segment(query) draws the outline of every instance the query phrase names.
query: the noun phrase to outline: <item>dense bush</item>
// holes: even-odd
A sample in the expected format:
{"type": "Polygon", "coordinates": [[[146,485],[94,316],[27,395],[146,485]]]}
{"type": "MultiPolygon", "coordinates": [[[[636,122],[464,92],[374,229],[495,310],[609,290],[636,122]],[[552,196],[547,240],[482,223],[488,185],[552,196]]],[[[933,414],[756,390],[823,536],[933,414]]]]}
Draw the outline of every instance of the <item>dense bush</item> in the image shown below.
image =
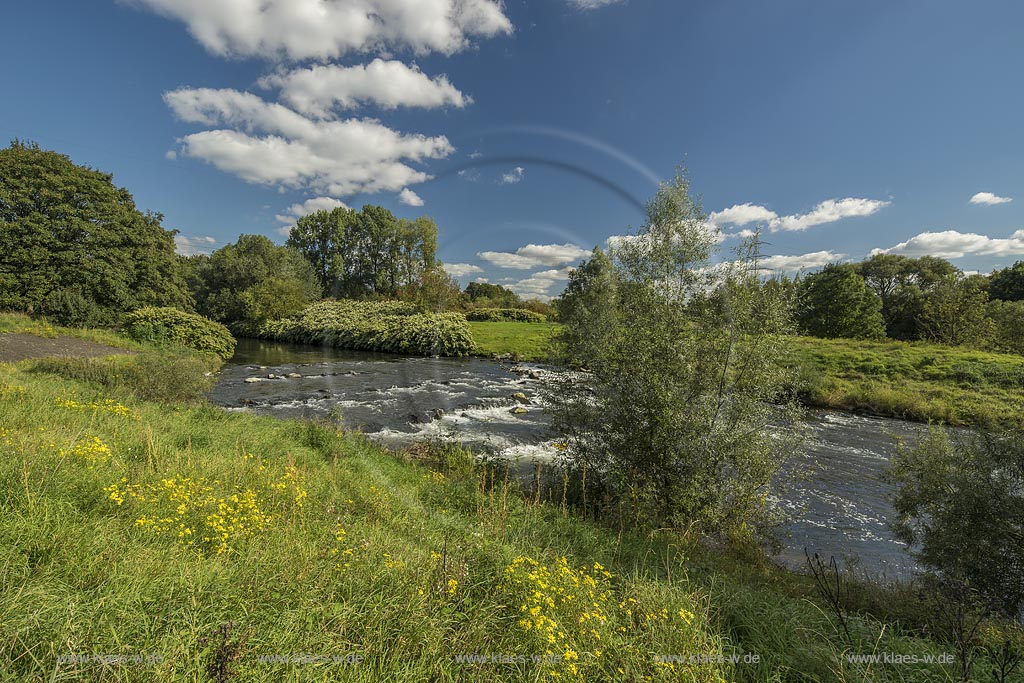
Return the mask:
{"type": "Polygon", "coordinates": [[[214,353],[225,360],[233,355],[236,343],[229,330],[222,325],[197,314],[187,313],[174,308],[146,307],[133,312],[126,317],[124,331],[130,337],[138,341],[160,342],[169,341],[200,351],[214,353]]]}
{"type": "Polygon", "coordinates": [[[473,321],[496,322],[506,321],[538,323],[543,322],[547,322],[547,317],[543,314],[528,310],[513,308],[479,308],[466,314],[467,319],[473,321]]]}
{"type": "Polygon", "coordinates": [[[244,333],[254,337],[311,344],[321,344],[340,348],[420,355],[462,356],[470,354],[474,348],[472,335],[464,315],[452,313],[436,314],[418,313],[415,304],[395,301],[363,302],[343,300],[321,302],[308,307],[298,317],[273,321],[247,328],[244,333]]]}

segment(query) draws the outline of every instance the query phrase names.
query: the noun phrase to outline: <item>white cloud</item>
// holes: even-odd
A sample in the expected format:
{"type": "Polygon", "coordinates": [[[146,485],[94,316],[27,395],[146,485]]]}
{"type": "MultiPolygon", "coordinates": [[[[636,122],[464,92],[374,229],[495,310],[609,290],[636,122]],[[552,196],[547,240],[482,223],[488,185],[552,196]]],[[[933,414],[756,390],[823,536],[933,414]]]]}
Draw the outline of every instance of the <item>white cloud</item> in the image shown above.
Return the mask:
{"type": "Polygon", "coordinates": [[[467,47],[472,37],[489,37],[513,32],[499,0],[124,0],[132,4],[150,9],[164,16],[184,22],[195,39],[211,52],[219,55],[314,60],[335,59],[350,52],[381,52],[392,48],[409,50],[421,55],[436,52],[451,54],[467,47]]]}
{"type": "Polygon", "coordinates": [[[518,167],[518,166],[501,176],[500,184],[515,184],[520,182],[524,177],[525,172],[523,167],[518,167]]]}
{"type": "Polygon", "coordinates": [[[552,297],[552,290],[557,284],[568,280],[572,267],[566,267],[561,269],[555,269],[537,272],[524,279],[517,281],[511,281],[507,287],[523,298],[537,298],[544,301],[549,301],[552,297]]]}
{"type": "Polygon", "coordinates": [[[578,261],[589,256],[591,252],[575,245],[569,244],[538,245],[530,244],[517,250],[513,253],[489,251],[478,253],[479,257],[490,263],[503,268],[520,269],[528,269],[543,266],[557,266],[578,261]]]}
{"type": "Polygon", "coordinates": [[[482,153],[478,151],[474,151],[468,155],[470,159],[474,159],[474,160],[482,157],[483,155],[482,153]]]}
{"type": "Polygon", "coordinates": [[[336,208],[349,208],[345,203],[333,198],[327,197],[319,197],[308,199],[302,203],[294,204],[287,208],[283,214],[279,214],[275,216],[277,220],[290,226],[294,224],[298,218],[323,210],[330,211],[336,208]]]}
{"type": "Polygon", "coordinates": [[[967,255],[998,256],[1024,255],[1024,230],[1018,230],[1008,238],[993,238],[973,233],[964,233],[954,230],[947,230],[938,232],[923,232],[888,249],[874,249],[870,254],[889,253],[917,257],[927,255],[950,259],[960,258],[967,255]]]}
{"type": "MultiPolygon", "coordinates": [[[[482,268],[476,265],[461,263],[456,263],[452,264],[444,264],[444,268],[451,276],[460,277],[475,273],[483,272],[482,268]]],[[[481,281],[478,277],[475,281],[481,281]]]]}
{"type": "Polygon", "coordinates": [[[850,217],[859,217],[870,216],[888,205],[892,202],[859,198],[827,199],[813,208],[809,213],[776,218],[769,221],[769,228],[773,231],[802,231],[814,226],[833,222],[850,217]]]}
{"type": "Polygon", "coordinates": [[[177,153],[176,151],[172,149],[173,150],[168,150],[165,154],[165,158],[169,160],[173,161],[177,159],[177,153]]]}
{"type": "Polygon", "coordinates": [[[444,136],[429,137],[397,132],[372,119],[350,119],[339,121],[314,121],[282,105],[268,102],[252,94],[229,89],[201,89],[183,88],[165,93],[164,99],[173,112],[184,122],[227,127],[188,135],[180,140],[182,155],[202,159],[249,182],[339,196],[397,190],[427,180],[430,176],[406,163],[446,157],[455,150],[444,136]]]}
{"type": "Polygon", "coordinates": [[[730,225],[740,227],[753,223],[766,223],[771,231],[802,231],[814,226],[833,222],[850,217],[870,216],[890,204],[892,202],[859,198],[827,199],[814,207],[810,212],[803,214],[781,216],[766,207],[749,203],[739,204],[709,214],[708,221],[718,226],[730,225]]]}
{"type": "Polygon", "coordinates": [[[409,206],[419,207],[424,205],[424,200],[415,192],[408,188],[404,188],[400,193],[398,197],[400,202],[409,206]]]}
{"type": "Polygon", "coordinates": [[[794,272],[822,267],[830,263],[837,262],[844,258],[846,254],[841,254],[828,251],[820,251],[799,255],[786,256],[778,255],[764,258],[759,261],[760,270],[770,272],[779,271],[786,272],[794,272]]]}
{"type": "Polygon", "coordinates": [[[207,236],[188,236],[177,234],[174,238],[177,253],[186,256],[210,253],[218,242],[213,237],[207,236]]]}
{"type": "Polygon", "coordinates": [[[776,213],[765,207],[748,203],[736,205],[708,215],[708,221],[720,226],[730,224],[738,227],[757,222],[767,223],[778,218],[776,213]]]}
{"type": "Polygon", "coordinates": [[[579,9],[586,10],[596,9],[621,2],[623,0],[568,0],[570,5],[579,9]]]}
{"type": "Polygon", "coordinates": [[[262,88],[279,88],[281,101],[297,111],[318,118],[334,118],[334,109],[353,109],[365,104],[373,104],[385,109],[404,107],[438,108],[448,105],[463,108],[473,100],[455,88],[445,76],[430,78],[414,65],[410,66],[396,60],[387,61],[377,58],[367,65],[346,66],[332,65],[318,65],[285,73],[267,75],[258,82],[262,88]]]}
{"type": "Polygon", "coordinates": [[[457,172],[458,176],[470,182],[478,182],[480,179],[480,173],[475,169],[462,169],[457,172]]]}
{"type": "Polygon", "coordinates": [[[533,274],[531,277],[547,279],[558,281],[565,281],[569,279],[570,273],[574,270],[574,266],[570,266],[560,269],[554,269],[538,272],[533,274]]]}
{"type": "Polygon", "coordinates": [[[998,196],[990,192],[978,192],[969,199],[970,203],[974,204],[995,205],[1012,202],[1012,198],[998,196]]]}

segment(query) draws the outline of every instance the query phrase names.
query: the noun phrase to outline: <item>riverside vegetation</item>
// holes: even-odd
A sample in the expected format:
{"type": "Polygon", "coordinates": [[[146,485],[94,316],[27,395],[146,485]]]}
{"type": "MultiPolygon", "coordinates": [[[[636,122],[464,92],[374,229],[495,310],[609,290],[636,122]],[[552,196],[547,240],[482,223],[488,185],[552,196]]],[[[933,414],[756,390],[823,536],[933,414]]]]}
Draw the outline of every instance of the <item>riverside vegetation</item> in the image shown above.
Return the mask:
{"type": "MultiPolygon", "coordinates": [[[[1019,349],[1019,273],[970,278],[940,259],[874,260],[854,267],[831,266],[801,281],[762,276],[757,232],[725,262],[683,174],[660,189],[640,230],[575,268],[557,306],[522,301],[503,288],[475,283],[462,292],[435,258],[436,228],[429,219],[404,220],[379,207],[318,213],[300,223],[286,247],[249,235],[207,257],[168,260],[173,236],[104,175],[17,142],[0,156],[9,183],[0,186],[0,305],[81,327],[98,323],[134,334],[134,354],[113,358],[53,358],[2,367],[3,517],[5,650],[21,678],[75,678],[82,663],[107,667],[86,677],[132,679],[115,657],[146,648],[156,676],[221,680],[335,677],[323,667],[267,671],[267,663],[349,665],[354,678],[650,680],[971,680],[978,671],[1007,682],[1020,665],[1020,592],[1002,590],[1019,584],[1021,517],[1018,437],[985,433],[979,446],[932,440],[899,453],[893,469],[902,537],[919,541],[927,580],[895,589],[856,585],[819,558],[808,560],[814,582],[766,566],[757,551],[777,521],[769,494],[800,439],[798,400],[863,394],[865,403],[929,418],[961,393],[944,394],[914,413],[904,397],[864,377],[912,374],[923,383],[986,384],[992,397],[1016,397],[1020,374],[995,357],[906,352],[879,361],[833,345],[809,360],[793,349],[795,334],[936,341],[992,349],[1019,349]],[[555,335],[550,360],[590,370],[587,386],[566,374],[547,396],[564,457],[533,490],[511,475],[511,465],[480,464],[457,446],[437,444],[394,455],[329,425],[281,423],[211,409],[202,399],[233,340],[221,327],[258,336],[402,353],[464,355],[491,344],[524,342],[504,325],[555,335]],[[467,322],[466,311],[517,307],[562,323],[467,322]],[[934,658],[950,647],[960,668],[886,668],[889,656],[934,658]],[[466,657],[502,665],[498,672],[464,668],[466,657]],[[698,540],[708,535],[732,550],[710,553],[698,540]],[[963,514],[963,500],[984,501],[979,517],[963,514]],[[37,254],[58,252],[75,258],[39,261],[37,254]],[[310,650],[332,661],[298,662],[310,650]],[[357,299],[318,301],[323,292],[357,299]],[[958,488],[935,484],[946,473],[958,488]]],[[[1013,424],[1013,415],[966,402],[941,419],[1013,424]]],[[[538,316],[483,312],[490,320],[538,316]]],[[[24,323],[45,334],[58,333],[46,323],[24,323]]],[[[18,329],[19,318],[4,316],[3,327],[18,329]]]]}
{"type": "MultiPolygon", "coordinates": [[[[937,658],[952,647],[933,635],[913,595],[852,583],[842,607],[849,633],[842,630],[809,579],[776,568],[752,555],[710,550],[684,534],[607,524],[576,513],[559,488],[552,496],[527,489],[503,466],[478,464],[457,446],[435,444],[393,453],[327,424],[283,421],[215,409],[198,400],[191,388],[204,379],[197,365],[168,363],[169,349],[120,342],[165,364],[164,393],[157,402],[140,398],[146,387],[105,381],[126,359],[96,359],[89,374],[73,358],[0,365],[0,537],[4,551],[0,656],[6,663],[0,680],[434,680],[729,681],[806,680],[939,681],[954,676],[949,666],[889,666],[846,655],[880,653],[937,658]],[[117,656],[148,655],[144,663],[117,663],[117,656]]],[[[982,672],[996,655],[981,648],[975,669],[982,672]]]]}

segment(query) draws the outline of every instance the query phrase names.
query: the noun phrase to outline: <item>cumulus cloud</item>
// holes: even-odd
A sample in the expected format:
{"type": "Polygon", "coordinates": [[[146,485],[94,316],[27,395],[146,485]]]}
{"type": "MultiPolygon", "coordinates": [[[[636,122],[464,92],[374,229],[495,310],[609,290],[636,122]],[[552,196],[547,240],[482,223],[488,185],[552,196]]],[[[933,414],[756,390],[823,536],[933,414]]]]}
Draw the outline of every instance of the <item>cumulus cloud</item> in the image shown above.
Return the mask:
{"type": "Polygon", "coordinates": [[[397,132],[372,119],[351,119],[335,121],[314,121],[280,104],[267,102],[255,95],[230,89],[182,88],[164,94],[165,101],[179,119],[190,123],[225,127],[187,135],[179,140],[181,155],[202,159],[249,182],[291,189],[303,189],[327,195],[346,196],[362,192],[395,191],[430,178],[425,172],[411,167],[407,163],[446,157],[455,150],[444,136],[431,137],[397,132]]]}
{"type": "Polygon", "coordinates": [[[466,48],[474,37],[484,38],[512,32],[513,28],[498,0],[124,0],[184,23],[195,39],[209,51],[218,55],[297,60],[318,60],[335,59],[351,52],[379,52],[394,48],[408,50],[421,55],[436,52],[451,54],[466,48]]]}
{"type": "MultiPolygon", "coordinates": [[[[444,270],[454,277],[461,277],[475,273],[483,272],[482,268],[476,265],[461,263],[456,263],[452,264],[444,264],[444,270]]],[[[479,277],[474,281],[482,281],[479,277]]]]}
{"type": "Polygon", "coordinates": [[[765,207],[748,203],[734,205],[719,212],[713,212],[708,215],[708,221],[720,226],[727,225],[742,226],[752,223],[760,222],[765,223],[778,218],[775,212],[765,207]]]}
{"type": "Polygon", "coordinates": [[[500,184],[515,184],[520,182],[524,177],[525,171],[523,167],[517,167],[502,175],[500,180],[500,184]]]}
{"type": "Polygon", "coordinates": [[[472,99],[453,86],[446,76],[439,76],[432,79],[414,65],[410,66],[396,60],[386,61],[378,58],[366,65],[345,66],[333,65],[320,65],[265,76],[258,82],[262,88],[279,88],[281,101],[300,113],[319,118],[333,118],[335,109],[353,109],[366,104],[372,104],[387,110],[403,107],[437,108],[449,105],[460,108],[472,103],[472,99]]]}
{"type": "Polygon", "coordinates": [[[424,205],[424,200],[415,192],[405,187],[400,193],[398,197],[400,202],[408,206],[419,207],[424,205]]]}
{"type": "Polygon", "coordinates": [[[1006,197],[1002,197],[990,192],[978,192],[969,199],[971,204],[995,205],[1012,202],[1012,198],[1006,197]]]}
{"type": "Polygon", "coordinates": [[[301,203],[294,204],[287,208],[283,214],[279,214],[275,216],[278,221],[289,225],[293,225],[297,219],[315,212],[323,210],[330,211],[336,208],[349,208],[345,203],[336,199],[328,197],[317,197],[308,199],[301,203]]]}
{"type": "Polygon", "coordinates": [[[760,260],[759,264],[762,271],[771,272],[794,272],[818,268],[845,258],[845,254],[836,253],[829,251],[819,251],[800,255],[791,255],[787,256],[779,255],[767,257],[760,260]]]}
{"type": "Polygon", "coordinates": [[[591,252],[572,244],[565,244],[539,245],[529,244],[511,253],[489,251],[477,253],[479,257],[489,263],[503,268],[518,269],[529,269],[541,266],[551,267],[576,262],[589,256],[591,252]]]}
{"type": "Polygon", "coordinates": [[[211,236],[189,236],[177,234],[174,238],[177,253],[185,256],[189,256],[199,254],[207,254],[211,252],[218,241],[211,236]]]}
{"type": "Polygon", "coordinates": [[[536,298],[548,302],[552,297],[552,288],[558,284],[568,280],[572,267],[566,267],[559,269],[552,269],[534,273],[527,278],[516,281],[510,281],[508,288],[525,298],[536,298]]]}
{"type": "Polygon", "coordinates": [[[769,221],[769,228],[773,231],[802,231],[814,226],[833,222],[850,217],[863,217],[872,215],[892,202],[859,198],[845,198],[843,199],[831,199],[821,202],[808,213],[781,217],[769,221]]]}
{"type": "Polygon", "coordinates": [[[949,259],[960,258],[969,255],[994,256],[1011,256],[1024,254],[1024,230],[1018,230],[1008,238],[991,238],[987,236],[973,233],[964,233],[954,230],[933,232],[923,232],[907,240],[887,249],[873,249],[871,255],[883,253],[899,254],[914,257],[929,255],[949,259]]]}
{"type": "Polygon", "coordinates": [[[711,213],[708,217],[708,221],[718,226],[730,225],[740,227],[753,223],[766,223],[771,231],[802,231],[814,226],[834,222],[845,218],[870,216],[888,205],[892,202],[859,198],[827,199],[817,205],[809,213],[782,216],[763,206],[747,203],[734,205],[721,211],[711,213]]]}

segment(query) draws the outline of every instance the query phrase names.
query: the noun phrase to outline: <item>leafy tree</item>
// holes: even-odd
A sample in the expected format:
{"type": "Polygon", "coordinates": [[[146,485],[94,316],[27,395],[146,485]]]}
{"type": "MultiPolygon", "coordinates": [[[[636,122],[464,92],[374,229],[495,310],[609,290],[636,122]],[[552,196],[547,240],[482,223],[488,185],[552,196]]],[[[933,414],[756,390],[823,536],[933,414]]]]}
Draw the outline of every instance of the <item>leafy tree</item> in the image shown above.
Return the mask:
{"type": "Polygon", "coordinates": [[[415,303],[422,310],[432,312],[445,312],[462,310],[464,298],[458,282],[440,267],[436,267],[422,273],[416,281],[398,290],[397,295],[398,299],[415,303]]]}
{"type": "Polygon", "coordinates": [[[383,207],[367,205],[358,212],[341,206],[331,211],[319,211],[299,219],[289,235],[287,245],[301,252],[312,264],[323,290],[331,295],[352,298],[395,295],[400,288],[411,285],[435,265],[437,228],[431,219],[423,216],[414,220],[399,219],[383,207]]]}
{"type": "Polygon", "coordinates": [[[555,355],[589,369],[588,374],[570,373],[552,382],[547,394],[555,430],[566,437],[564,464],[584,486],[587,497],[605,510],[614,505],[635,522],[687,528],[743,538],[756,536],[771,515],[766,501],[770,486],[785,457],[793,450],[792,432],[775,433],[788,372],[780,361],[781,335],[789,330],[789,304],[777,296],[780,289],[759,286],[757,258],[758,241],[748,242],[736,262],[717,268],[710,267],[716,243],[699,206],[690,198],[687,180],[681,176],[663,186],[647,206],[647,218],[638,235],[619,242],[607,256],[598,250],[588,262],[574,271],[560,305],[565,327],[555,355]]]}
{"type": "Polygon", "coordinates": [[[918,322],[924,338],[943,344],[985,346],[993,334],[993,324],[986,314],[986,307],[988,300],[987,281],[983,276],[959,277],[954,275],[946,277],[932,287],[925,296],[924,303],[918,322]]]}
{"type": "Polygon", "coordinates": [[[942,429],[935,429],[914,449],[901,445],[892,463],[890,475],[898,486],[894,504],[898,517],[893,526],[897,536],[910,545],[917,559],[932,572],[944,580],[971,586],[985,597],[990,607],[1010,618],[1020,619],[1024,603],[1024,434],[1017,430],[999,434],[979,432],[952,437],[942,429]]]}
{"type": "Polygon", "coordinates": [[[990,284],[990,298],[1006,301],[1019,301],[1024,300],[1024,261],[1018,261],[1012,266],[992,273],[990,284]]]}
{"type": "Polygon", "coordinates": [[[111,175],[75,164],[65,155],[40,149],[38,145],[14,141],[9,148],[0,150],[0,308],[50,314],[63,323],[82,325],[101,325],[117,323],[123,313],[148,305],[190,307],[192,303],[178,267],[173,238],[176,232],[161,228],[161,214],[139,212],[129,191],[114,186],[111,175]]]}
{"type": "Polygon", "coordinates": [[[477,308],[515,308],[520,306],[522,302],[519,296],[513,292],[500,285],[482,282],[470,282],[465,289],[465,294],[470,306],[477,308]]]}
{"type": "Polygon", "coordinates": [[[566,325],[557,340],[559,348],[558,355],[566,364],[585,364],[588,359],[598,357],[602,346],[610,341],[605,337],[614,331],[618,323],[618,288],[615,269],[610,257],[599,248],[595,248],[590,259],[571,271],[566,288],[558,300],[558,317],[566,325]]]}
{"type": "Polygon", "coordinates": [[[989,302],[987,309],[987,314],[993,325],[992,348],[997,351],[1013,353],[1024,355],[1024,301],[1005,301],[996,299],[989,302]]]}
{"type": "Polygon", "coordinates": [[[807,276],[800,281],[798,288],[799,303],[797,315],[801,329],[814,336],[832,338],[880,339],[885,336],[884,320],[881,313],[882,303],[878,295],[867,286],[864,279],[858,273],[856,267],[849,264],[829,264],[820,271],[807,276]]]}
{"type": "Polygon", "coordinates": [[[312,266],[301,254],[292,249],[275,245],[267,237],[260,235],[241,235],[236,243],[224,246],[208,257],[194,258],[189,264],[189,279],[194,283],[198,311],[208,317],[226,324],[255,323],[291,316],[319,298],[321,290],[312,266]]]}

